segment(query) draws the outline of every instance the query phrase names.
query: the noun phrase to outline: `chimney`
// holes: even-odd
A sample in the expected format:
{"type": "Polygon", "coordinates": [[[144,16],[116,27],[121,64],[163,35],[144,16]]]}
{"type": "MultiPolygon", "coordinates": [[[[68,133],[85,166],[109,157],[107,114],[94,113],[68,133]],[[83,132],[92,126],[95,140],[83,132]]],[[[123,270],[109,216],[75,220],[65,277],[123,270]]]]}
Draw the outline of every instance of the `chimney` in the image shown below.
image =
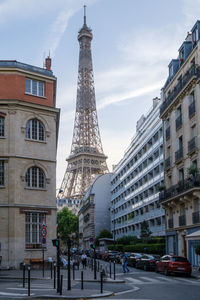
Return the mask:
{"type": "Polygon", "coordinates": [[[160,98],[156,97],[154,98],[153,99],[153,108],[155,108],[159,102],[160,100],[160,98]]]}
{"type": "Polygon", "coordinates": [[[45,66],[47,70],[51,70],[51,59],[49,55],[45,60],[45,66]]]}

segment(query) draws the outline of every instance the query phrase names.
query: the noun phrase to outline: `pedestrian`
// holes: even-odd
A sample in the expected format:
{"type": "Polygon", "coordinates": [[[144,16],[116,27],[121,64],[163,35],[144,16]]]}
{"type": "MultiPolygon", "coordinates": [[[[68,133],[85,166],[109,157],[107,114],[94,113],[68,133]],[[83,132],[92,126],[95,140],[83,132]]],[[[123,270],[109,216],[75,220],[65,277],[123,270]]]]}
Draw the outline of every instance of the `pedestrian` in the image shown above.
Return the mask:
{"type": "Polygon", "coordinates": [[[83,269],[86,269],[87,263],[87,256],[84,252],[81,257],[81,260],[83,269]]]}
{"type": "Polygon", "coordinates": [[[129,272],[129,270],[127,266],[128,262],[128,259],[126,254],[124,253],[126,252],[122,252],[121,259],[121,261],[123,269],[123,273],[129,272]]]}

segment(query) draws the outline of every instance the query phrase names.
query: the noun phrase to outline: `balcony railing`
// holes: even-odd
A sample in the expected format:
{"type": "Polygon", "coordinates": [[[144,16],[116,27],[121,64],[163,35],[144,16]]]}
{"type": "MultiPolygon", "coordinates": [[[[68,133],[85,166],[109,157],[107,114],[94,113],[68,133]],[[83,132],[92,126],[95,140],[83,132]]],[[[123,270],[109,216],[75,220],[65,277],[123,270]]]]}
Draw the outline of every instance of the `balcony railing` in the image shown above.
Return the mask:
{"type": "Polygon", "coordinates": [[[191,66],[191,67],[185,74],[182,78],[182,79],[175,87],[171,93],[167,96],[165,100],[162,104],[160,110],[160,115],[164,114],[163,113],[170,105],[178,95],[181,91],[190,81],[193,76],[198,77],[200,76],[199,67],[191,66]]]}
{"type": "Polygon", "coordinates": [[[166,140],[170,138],[170,125],[166,130],[165,132],[166,140]]]}
{"type": "Polygon", "coordinates": [[[200,211],[196,211],[198,212],[193,212],[192,214],[193,224],[195,224],[200,223],[200,211]]]}
{"type": "Polygon", "coordinates": [[[169,219],[168,220],[168,228],[173,228],[174,224],[173,223],[173,218],[169,219]]]}
{"type": "Polygon", "coordinates": [[[178,130],[182,125],[182,118],[181,114],[178,118],[177,116],[176,123],[176,130],[178,130]]]}
{"type": "Polygon", "coordinates": [[[192,178],[190,178],[183,180],[177,184],[175,185],[174,185],[168,189],[161,191],[159,195],[159,199],[161,203],[172,198],[176,197],[182,193],[190,191],[191,189],[198,188],[200,189],[200,176],[198,175],[197,175],[192,178]]]}
{"type": "Polygon", "coordinates": [[[196,150],[197,148],[197,139],[198,138],[194,137],[188,142],[188,154],[189,154],[196,150]]]}
{"type": "Polygon", "coordinates": [[[179,218],[179,226],[185,226],[186,224],[186,216],[184,215],[180,215],[179,218]]]}
{"type": "Polygon", "coordinates": [[[177,162],[183,158],[183,148],[181,147],[180,149],[175,152],[175,162],[177,162]]]}
{"type": "Polygon", "coordinates": [[[196,110],[195,107],[195,102],[193,102],[189,105],[188,110],[189,118],[190,118],[194,115],[196,110]]]}
{"type": "Polygon", "coordinates": [[[164,166],[165,170],[166,170],[171,167],[171,160],[169,156],[165,161],[164,166]]]}

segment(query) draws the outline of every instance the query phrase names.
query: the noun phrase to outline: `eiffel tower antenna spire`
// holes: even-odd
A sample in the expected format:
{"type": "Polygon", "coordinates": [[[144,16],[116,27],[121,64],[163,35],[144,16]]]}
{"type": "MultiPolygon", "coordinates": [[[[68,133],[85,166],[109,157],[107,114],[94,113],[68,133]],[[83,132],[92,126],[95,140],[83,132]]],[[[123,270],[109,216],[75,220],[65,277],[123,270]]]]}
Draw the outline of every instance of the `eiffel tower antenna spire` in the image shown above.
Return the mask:
{"type": "Polygon", "coordinates": [[[86,5],[84,5],[84,25],[86,25],[86,5]]]}
{"type": "Polygon", "coordinates": [[[96,175],[108,172],[106,161],[107,157],[104,155],[99,130],[96,106],[94,81],[93,74],[91,43],[93,37],[91,29],[86,24],[86,20],[85,5],[84,7],[84,23],[78,34],[78,39],[80,47],[79,57],[78,78],[77,90],[76,109],[73,134],[71,152],[67,160],[68,165],[57,197],[59,199],[65,198],[72,199],[81,199],[84,195],[87,189],[93,181],[96,175]]]}

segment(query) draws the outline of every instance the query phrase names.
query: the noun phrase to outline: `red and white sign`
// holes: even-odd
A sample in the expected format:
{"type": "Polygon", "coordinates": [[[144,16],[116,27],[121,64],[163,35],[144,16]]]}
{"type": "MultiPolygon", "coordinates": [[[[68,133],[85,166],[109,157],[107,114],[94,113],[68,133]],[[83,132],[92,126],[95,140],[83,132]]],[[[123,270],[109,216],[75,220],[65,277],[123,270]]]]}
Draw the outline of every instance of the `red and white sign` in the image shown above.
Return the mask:
{"type": "Polygon", "coordinates": [[[45,226],[42,226],[41,231],[41,235],[44,239],[45,238],[47,234],[47,230],[45,226]]]}

